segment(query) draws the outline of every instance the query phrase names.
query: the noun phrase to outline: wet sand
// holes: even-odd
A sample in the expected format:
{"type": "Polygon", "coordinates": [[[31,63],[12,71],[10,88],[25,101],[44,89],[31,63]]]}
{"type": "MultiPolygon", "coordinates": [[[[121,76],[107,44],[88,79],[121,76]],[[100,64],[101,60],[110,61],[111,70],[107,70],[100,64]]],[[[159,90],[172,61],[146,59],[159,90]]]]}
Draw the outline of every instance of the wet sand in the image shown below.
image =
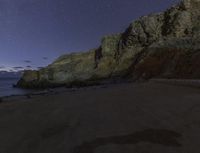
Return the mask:
{"type": "Polygon", "coordinates": [[[152,81],[145,83],[134,83],[85,88],[80,89],[68,90],[63,89],[58,92],[52,92],[48,94],[25,96],[12,97],[4,99],[0,104],[0,153],[196,153],[200,152],[200,89],[188,87],[157,83],[152,81]]]}

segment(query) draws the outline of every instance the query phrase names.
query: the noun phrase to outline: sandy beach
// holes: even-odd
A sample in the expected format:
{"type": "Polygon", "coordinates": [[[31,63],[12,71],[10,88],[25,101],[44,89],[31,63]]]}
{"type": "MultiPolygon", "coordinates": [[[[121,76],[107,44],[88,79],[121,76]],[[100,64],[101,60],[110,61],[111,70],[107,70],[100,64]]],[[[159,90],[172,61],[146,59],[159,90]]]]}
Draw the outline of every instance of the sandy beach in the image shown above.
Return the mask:
{"type": "Polygon", "coordinates": [[[58,92],[53,92],[50,94],[12,97],[4,99],[0,104],[0,153],[196,153],[200,152],[199,144],[200,134],[200,89],[196,88],[166,84],[151,81],[146,83],[135,83],[112,85],[107,85],[96,87],[91,87],[71,90],[63,89],[58,92]]]}

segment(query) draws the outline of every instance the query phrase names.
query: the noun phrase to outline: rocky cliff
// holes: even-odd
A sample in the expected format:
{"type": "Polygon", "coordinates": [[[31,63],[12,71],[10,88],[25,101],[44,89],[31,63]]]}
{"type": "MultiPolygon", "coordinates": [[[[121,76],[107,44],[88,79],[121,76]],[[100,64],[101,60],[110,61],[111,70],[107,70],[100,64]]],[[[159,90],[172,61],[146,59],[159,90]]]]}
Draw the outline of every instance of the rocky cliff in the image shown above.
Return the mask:
{"type": "Polygon", "coordinates": [[[140,79],[148,79],[153,77],[182,78],[200,78],[200,44],[199,46],[200,38],[200,0],[183,0],[182,2],[161,13],[144,16],[135,21],[126,29],[124,33],[107,36],[103,37],[100,48],[93,49],[87,52],[64,55],[48,66],[38,71],[27,71],[18,83],[18,86],[23,87],[45,87],[59,85],[70,85],[83,83],[96,83],[102,80],[128,77],[135,80],[140,79]]]}

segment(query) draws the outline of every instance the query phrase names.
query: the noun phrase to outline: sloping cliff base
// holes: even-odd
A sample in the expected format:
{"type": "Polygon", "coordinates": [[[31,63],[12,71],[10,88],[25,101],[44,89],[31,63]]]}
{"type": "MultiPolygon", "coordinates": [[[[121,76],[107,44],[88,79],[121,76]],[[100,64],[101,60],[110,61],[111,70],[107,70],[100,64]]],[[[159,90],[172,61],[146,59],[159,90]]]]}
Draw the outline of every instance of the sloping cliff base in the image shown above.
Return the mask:
{"type": "Polygon", "coordinates": [[[199,145],[200,133],[199,123],[200,119],[200,90],[195,88],[191,88],[180,86],[175,86],[151,82],[139,83],[117,84],[113,86],[109,86],[102,88],[95,88],[91,87],[86,90],[82,88],[72,92],[61,92],[44,96],[37,95],[26,98],[21,98],[15,97],[4,99],[0,106],[0,152],[3,153],[112,153],[199,153],[200,149],[199,145]]]}
{"type": "Polygon", "coordinates": [[[113,80],[128,78],[132,80],[148,79],[156,77],[167,78],[173,78],[196,79],[200,78],[200,71],[198,68],[200,65],[200,0],[183,0],[182,2],[161,13],[144,16],[133,22],[123,33],[106,36],[102,39],[101,45],[98,49],[93,49],[87,52],[64,55],[59,58],[54,62],[45,68],[38,71],[27,71],[18,83],[18,87],[27,87],[25,88],[56,86],[65,85],[69,86],[73,85],[96,84],[103,80],[113,80]]]}

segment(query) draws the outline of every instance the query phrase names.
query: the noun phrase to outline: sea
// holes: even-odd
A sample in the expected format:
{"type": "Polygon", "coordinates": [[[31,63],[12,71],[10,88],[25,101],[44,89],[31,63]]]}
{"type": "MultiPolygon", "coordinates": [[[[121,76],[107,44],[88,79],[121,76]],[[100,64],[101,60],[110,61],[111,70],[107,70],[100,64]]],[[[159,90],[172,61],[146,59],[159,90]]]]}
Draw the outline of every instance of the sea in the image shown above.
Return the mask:
{"type": "Polygon", "coordinates": [[[32,91],[18,88],[14,88],[13,85],[14,84],[16,84],[19,79],[18,77],[13,77],[15,78],[11,77],[12,78],[4,77],[0,77],[0,97],[3,97],[17,95],[23,95],[31,92],[32,91]]]}

